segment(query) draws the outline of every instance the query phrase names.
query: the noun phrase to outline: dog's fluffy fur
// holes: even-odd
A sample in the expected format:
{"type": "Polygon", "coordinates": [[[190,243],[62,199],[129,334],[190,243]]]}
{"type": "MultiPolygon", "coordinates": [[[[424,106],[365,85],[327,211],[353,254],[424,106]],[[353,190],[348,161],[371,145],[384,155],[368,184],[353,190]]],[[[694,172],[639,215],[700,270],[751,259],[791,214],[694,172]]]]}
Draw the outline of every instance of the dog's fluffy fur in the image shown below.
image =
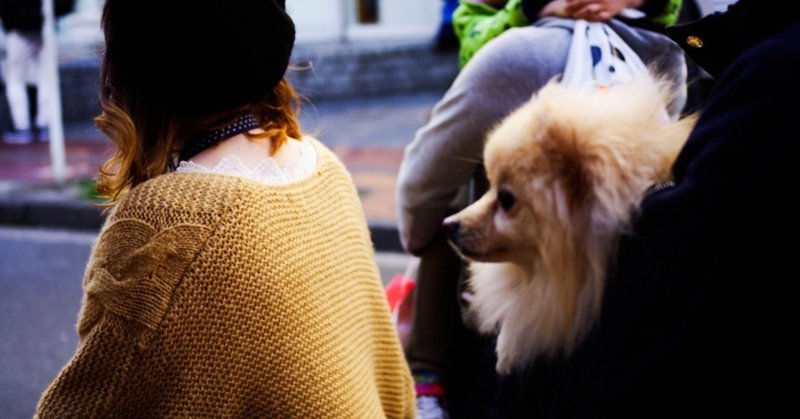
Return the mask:
{"type": "Polygon", "coordinates": [[[471,261],[471,284],[474,294],[473,306],[481,330],[497,333],[497,370],[503,374],[531,364],[536,357],[571,353],[599,317],[608,265],[620,235],[629,225],[632,214],[649,186],[667,179],[672,165],[693,126],[694,118],[670,122],[663,109],[669,99],[666,86],[648,79],[631,85],[617,86],[605,92],[593,90],[571,90],[551,82],[528,102],[504,120],[489,136],[483,156],[491,188],[481,199],[445,221],[453,244],[463,256],[471,261]]]}

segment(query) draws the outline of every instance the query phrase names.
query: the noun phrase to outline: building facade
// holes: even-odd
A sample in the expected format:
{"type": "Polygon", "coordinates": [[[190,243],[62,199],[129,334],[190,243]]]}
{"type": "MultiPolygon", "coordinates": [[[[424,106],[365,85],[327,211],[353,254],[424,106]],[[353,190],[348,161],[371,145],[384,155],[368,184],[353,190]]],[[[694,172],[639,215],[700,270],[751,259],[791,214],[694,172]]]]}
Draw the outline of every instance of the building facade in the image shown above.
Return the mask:
{"type": "MultiPolygon", "coordinates": [[[[286,0],[287,11],[295,21],[298,42],[397,40],[417,40],[431,38],[434,34],[440,19],[442,0],[286,0]]],[[[97,31],[103,0],[77,0],[75,13],[63,19],[60,26],[60,33],[68,37],[72,33],[81,33],[75,36],[86,36],[87,31],[97,31]]]]}

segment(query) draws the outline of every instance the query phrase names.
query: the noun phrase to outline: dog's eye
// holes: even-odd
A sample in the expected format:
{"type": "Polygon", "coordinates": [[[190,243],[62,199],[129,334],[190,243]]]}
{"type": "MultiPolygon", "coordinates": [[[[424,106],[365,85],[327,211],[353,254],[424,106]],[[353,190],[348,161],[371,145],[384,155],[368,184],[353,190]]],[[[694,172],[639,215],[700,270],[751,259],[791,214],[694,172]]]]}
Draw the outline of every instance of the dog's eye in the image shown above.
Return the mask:
{"type": "Polygon", "coordinates": [[[498,190],[498,201],[501,207],[505,212],[509,212],[514,205],[516,201],[516,199],[512,193],[504,189],[498,190]]]}

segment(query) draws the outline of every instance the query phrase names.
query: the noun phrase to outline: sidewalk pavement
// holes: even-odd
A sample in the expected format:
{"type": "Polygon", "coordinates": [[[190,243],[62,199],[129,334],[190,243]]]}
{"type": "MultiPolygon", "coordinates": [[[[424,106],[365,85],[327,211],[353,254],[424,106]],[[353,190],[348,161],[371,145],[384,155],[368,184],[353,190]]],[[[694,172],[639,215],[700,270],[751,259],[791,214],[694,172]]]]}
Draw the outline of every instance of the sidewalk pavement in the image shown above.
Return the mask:
{"type": "MultiPolygon", "coordinates": [[[[432,107],[444,92],[411,94],[365,99],[305,104],[301,113],[301,123],[305,132],[325,143],[341,159],[352,175],[361,197],[376,249],[380,251],[402,251],[397,234],[394,193],[397,173],[402,157],[403,149],[411,140],[416,129],[424,124],[432,107]]],[[[33,226],[96,230],[102,223],[102,212],[82,197],[78,182],[92,179],[100,165],[110,155],[111,144],[88,120],[87,123],[65,127],[65,145],[68,181],[61,187],[55,185],[50,164],[49,143],[14,145],[0,142],[0,225],[33,226]]]]}

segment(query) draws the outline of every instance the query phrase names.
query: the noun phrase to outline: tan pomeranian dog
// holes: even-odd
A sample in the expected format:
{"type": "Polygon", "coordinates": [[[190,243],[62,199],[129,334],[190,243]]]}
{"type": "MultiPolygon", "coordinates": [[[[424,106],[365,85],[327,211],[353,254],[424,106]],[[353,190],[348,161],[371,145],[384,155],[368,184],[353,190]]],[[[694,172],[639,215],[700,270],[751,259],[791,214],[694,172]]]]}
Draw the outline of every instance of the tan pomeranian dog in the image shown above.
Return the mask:
{"type": "Polygon", "coordinates": [[[666,85],[646,79],[632,84],[616,86],[606,91],[568,89],[556,83],[550,83],[491,132],[484,149],[484,163],[491,187],[483,197],[462,211],[446,219],[444,225],[455,248],[470,261],[470,284],[474,293],[472,307],[481,331],[497,333],[497,371],[503,373],[530,365],[536,357],[571,353],[599,318],[608,268],[619,237],[629,226],[633,215],[648,188],[669,179],[671,166],[694,124],[695,117],[671,122],[663,109],[670,99],[666,85]]]}

